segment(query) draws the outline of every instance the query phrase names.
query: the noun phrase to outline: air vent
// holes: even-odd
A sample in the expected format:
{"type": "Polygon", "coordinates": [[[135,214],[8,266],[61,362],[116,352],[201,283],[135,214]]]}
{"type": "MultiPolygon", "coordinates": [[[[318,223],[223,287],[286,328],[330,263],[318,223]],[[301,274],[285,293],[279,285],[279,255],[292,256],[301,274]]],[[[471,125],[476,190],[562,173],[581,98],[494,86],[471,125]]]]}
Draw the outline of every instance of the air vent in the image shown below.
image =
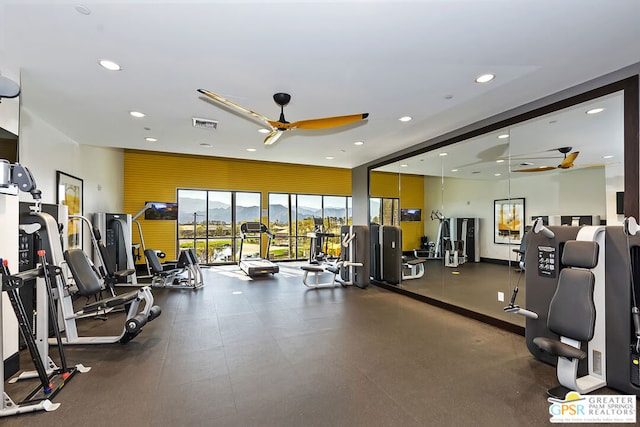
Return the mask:
{"type": "Polygon", "coordinates": [[[218,122],[214,120],[209,119],[199,118],[193,117],[192,120],[193,127],[213,130],[217,129],[218,122]]]}

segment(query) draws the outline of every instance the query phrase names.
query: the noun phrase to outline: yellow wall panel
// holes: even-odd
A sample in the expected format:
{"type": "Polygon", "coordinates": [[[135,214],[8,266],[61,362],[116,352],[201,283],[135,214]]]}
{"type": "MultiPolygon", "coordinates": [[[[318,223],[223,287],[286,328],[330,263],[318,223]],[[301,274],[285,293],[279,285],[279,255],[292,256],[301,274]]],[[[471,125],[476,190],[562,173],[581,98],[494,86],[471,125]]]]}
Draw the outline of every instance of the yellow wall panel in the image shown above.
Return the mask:
{"type": "MultiPolygon", "coordinates": [[[[350,196],[352,183],[350,169],[254,161],[246,160],[174,154],[133,150],[124,150],[124,212],[134,214],[140,210],[147,201],[168,202],[176,202],[177,188],[226,190],[233,191],[254,191],[262,193],[262,209],[267,209],[269,192],[337,195],[350,196]]],[[[145,221],[142,215],[139,219],[142,228],[146,247],[164,251],[170,259],[176,259],[176,225],[174,221],[145,221]]],[[[139,242],[138,234],[134,225],[133,236],[134,243],[139,242]]],[[[268,220],[264,216],[263,223],[268,220]]]]}
{"type": "Polygon", "coordinates": [[[372,197],[399,198],[399,187],[400,183],[398,178],[400,174],[388,172],[370,172],[370,196],[372,197]]]}
{"type": "Polygon", "coordinates": [[[418,208],[422,209],[421,221],[409,222],[401,222],[403,238],[403,251],[410,251],[420,247],[420,238],[424,233],[424,221],[425,217],[424,204],[424,177],[419,175],[402,174],[400,178],[400,207],[405,209],[408,208],[418,208]]]}

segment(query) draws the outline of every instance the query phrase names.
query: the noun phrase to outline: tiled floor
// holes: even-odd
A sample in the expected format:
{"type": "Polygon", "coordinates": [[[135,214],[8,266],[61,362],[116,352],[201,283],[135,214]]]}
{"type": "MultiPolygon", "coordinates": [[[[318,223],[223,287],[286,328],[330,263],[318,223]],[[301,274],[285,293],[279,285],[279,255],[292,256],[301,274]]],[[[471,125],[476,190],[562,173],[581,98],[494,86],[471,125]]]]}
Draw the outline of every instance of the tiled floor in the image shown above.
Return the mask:
{"type": "MultiPolygon", "coordinates": [[[[231,426],[483,426],[548,425],[549,417],[545,389],[556,384],[555,369],[532,358],[526,349],[524,338],[375,287],[308,290],[301,283],[301,270],[284,263],[280,274],[249,281],[235,266],[205,270],[206,287],[197,291],[154,289],[155,302],[164,308],[161,317],[148,324],[137,338],[128,344],[70,347],[65,351],[70,362],[93,367],[89,373],[76,375],[54,400],[63,404],[56,412],[25,414],[0,420],[2,426],[231,426]]],[[[122,317],[115,316],[107,322],[83,319],[81,329],[109,334],[122,326],[122,317]]],[[[6,384],[6,389],[16,401],[35,383],[6,384]]],[[[27,354],[22,354],[23,367],[31,369],[27,354]]]]}

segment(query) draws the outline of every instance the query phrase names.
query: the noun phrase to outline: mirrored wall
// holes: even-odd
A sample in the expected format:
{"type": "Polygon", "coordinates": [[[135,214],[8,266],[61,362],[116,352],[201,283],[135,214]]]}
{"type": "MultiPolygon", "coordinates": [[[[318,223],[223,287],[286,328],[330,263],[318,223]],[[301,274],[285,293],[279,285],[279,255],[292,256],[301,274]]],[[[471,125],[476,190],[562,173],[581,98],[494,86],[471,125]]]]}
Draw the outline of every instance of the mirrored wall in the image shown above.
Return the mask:
{"type": "Polygon", "coordinates": [[[402,281],[399,287],[405,291],[519,326],[524,326],[524,317],[504,312],[515,287],[519,288],[516,303],[526,308],[524,274],[519,262],[526,249],[526,233],[534,218],[541,217],[550,225],[600,224],[619,225],[622,221],[622,193],[625,188],[625,146],[624,91],[619,90],[523,121],[492,129],[485,133],[370,169],[369,196],[373,199],[398,199],[403,239],[402,252],[409,257],[426,258],[424,276],[402,281]]]}

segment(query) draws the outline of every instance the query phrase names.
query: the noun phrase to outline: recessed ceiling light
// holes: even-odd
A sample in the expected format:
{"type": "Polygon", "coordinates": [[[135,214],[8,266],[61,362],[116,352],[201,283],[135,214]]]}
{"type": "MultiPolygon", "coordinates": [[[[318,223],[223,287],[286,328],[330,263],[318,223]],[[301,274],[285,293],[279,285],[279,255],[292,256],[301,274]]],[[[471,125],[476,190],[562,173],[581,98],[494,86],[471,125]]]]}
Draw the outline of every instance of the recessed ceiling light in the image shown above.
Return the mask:
{"type": "Polygon", "coordinates": [[[232,294],[235,295],[240,295],[244,293],[241,291],[233,291],[232,294]]]}
{"type": "Polygon", "coordinates": [[[604,155],[603,158],[606,159],[610,159],[614,157],[614,155],[604,155]]]}
{"type": "Polygon", "coordinates": [[[272,132],[271,131],[265,128],[261,128],[257,130],[259,131],[257,132],[265,134],[272,132]]]}
{"type": "Polygon", "coordinates": [[[326,156],[325,159],[330,160],[332,160],[336,157],[332,156],[326,156]]]}
{"type": "Polygon", "coordinates": [[[201,148],[202,147],[209,148],[213,147],[212,144],[206,143],[200,143],[201,148]]]}
{"type": "Polygon", "coordinates": [[[91,14],[91,10],[87,7],[79,4],[74,7],[77,12],[83,15],[89,15],[91,14]]]}
{"type": "Polygon", "coordinates": [[[475,80],[476,83],[485,83],[490,81],[494,79],[496,75],[488,73],[478,76],[475,80]]]}
{"type": "Polygon", "coordinates": [[[151,137],[145,137],[145,140],[149,142],[157,142],[158,140],[157,138],[151,137]]]}
{"type": "Polygon", "coordinates": [[[112,61],[103,59],[99,61],[99,64],[104,68],[111,71],[118,71],[122,70],[122,67],[118,64],[112,61]]]}
{"type": "Polygon", "coordinates": [[[138,118],[142,118],[145,117],[145,114],[141,112],[135,111],[130,111],[129,114],[134,117],[138,118]]]}
{"type": "Polygon", "coordinates": [[[408,116],[404,116],[398,119],[398,120],[402,122],[407,122],[412,120],[412,117],[408,116]]]}
{"type": "Polygon", "coordinates": [[[504,139],[509,138],[509,134],[501,134],[496,137],[499,139],[504,139]]]}
{"type": "Polygon", "coordinates": [[[409,166],[407,165],[409,164],[400,164],[400,167],[404,168],[409,166]]]}
{"type": "Polygon", "coordinates": [[[494,176],[498,177],[496,176],[500,176],[503,174],[499,173],[494,173],[494,176]]]}
{"type": "Polygon", "coordinates": [[[498,159],[497,161],[496,159],[496,163],[502,163],[506,160],[502,159],[498,159]]]}
{"type": "Polygon", "coordinates": [[[353,143],[355,144],[354,145],[360,146],[364,144],[364,142],[362,141],[357,141],[353,143]]]}
{"type": "Polygon", "coordinates": [[[594,108],[592,109],[588,110],[587,109],[586,114],[596,114],[601,112],[604,111],[604,108],[594,108]]]}
{"type": "Polygon", "coordinates": [[[442,157],[442,156],[446,156],[449,154],[445,152],[441,153],[438,155],[442,157]]]}
{"type": "Polygon", "coordinates": [[[457,172],[460,170],[456,169],[451,169],[451,172],[457,172]]]}
{"type": "Polygon", "coordinates": [[[254,152],[257,150],[254,148],[247,148],[246,151],[250,152],[254,152]]]}

